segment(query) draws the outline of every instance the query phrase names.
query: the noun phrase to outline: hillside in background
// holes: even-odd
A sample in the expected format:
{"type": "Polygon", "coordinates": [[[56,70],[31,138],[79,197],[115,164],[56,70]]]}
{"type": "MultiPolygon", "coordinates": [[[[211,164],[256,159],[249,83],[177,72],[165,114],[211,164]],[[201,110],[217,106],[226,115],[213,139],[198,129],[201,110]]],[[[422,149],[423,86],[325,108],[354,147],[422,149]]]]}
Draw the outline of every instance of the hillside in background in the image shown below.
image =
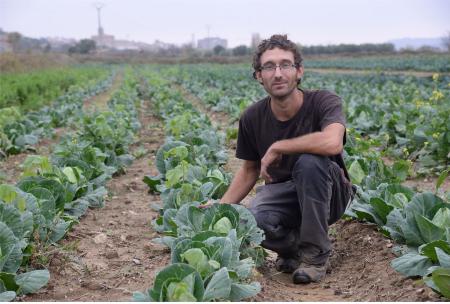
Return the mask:
{"type": "Polygon", "coordinates": [[[404,38],[396,39],[388,41],[388,43],[390,43],[394,44],[396,50],[407,49],[418,49],[424,46],[428,46],[442,50],[446,50],[443,41],[444,37],[439,37],[437,38],[404,38]]]}

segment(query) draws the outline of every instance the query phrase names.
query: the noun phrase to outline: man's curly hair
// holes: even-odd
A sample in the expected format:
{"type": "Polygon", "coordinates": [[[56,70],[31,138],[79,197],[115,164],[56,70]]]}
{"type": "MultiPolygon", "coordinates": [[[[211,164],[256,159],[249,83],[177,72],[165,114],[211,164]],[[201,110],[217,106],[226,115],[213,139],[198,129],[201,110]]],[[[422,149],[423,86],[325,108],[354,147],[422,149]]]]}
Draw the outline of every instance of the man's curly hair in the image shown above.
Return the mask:
{"type": "Polygon", "coordinates": [[[283,50],[290,51],[294,54],[294,63],[297,67],[301,67],[303,60],[302,56],[295,43],[291,41],[287,38],[287,35],[276,34],[267,39],[263,40],[258,46],[253,57],[253,64],[254,71],[253,76],[256,80],[256,72],[261,70],[261,57],[264,52],[268,50],[271,50],[275,48],[279,48],[283,50]]]}

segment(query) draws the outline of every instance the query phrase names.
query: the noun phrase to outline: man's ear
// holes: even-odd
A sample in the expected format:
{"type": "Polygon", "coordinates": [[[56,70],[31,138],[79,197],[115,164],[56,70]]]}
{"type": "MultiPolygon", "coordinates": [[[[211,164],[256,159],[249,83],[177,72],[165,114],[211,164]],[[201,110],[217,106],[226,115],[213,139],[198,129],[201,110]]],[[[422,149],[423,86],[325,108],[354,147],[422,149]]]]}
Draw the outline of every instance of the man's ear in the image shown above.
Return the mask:
{"type": "Polygon", "coordinates": [[[255,77],[258,82],[262,85],[263,85],[263,81],[261,76],[261,72],[260,71],[256,71],[258,72],[255,72],[255,77]]]}

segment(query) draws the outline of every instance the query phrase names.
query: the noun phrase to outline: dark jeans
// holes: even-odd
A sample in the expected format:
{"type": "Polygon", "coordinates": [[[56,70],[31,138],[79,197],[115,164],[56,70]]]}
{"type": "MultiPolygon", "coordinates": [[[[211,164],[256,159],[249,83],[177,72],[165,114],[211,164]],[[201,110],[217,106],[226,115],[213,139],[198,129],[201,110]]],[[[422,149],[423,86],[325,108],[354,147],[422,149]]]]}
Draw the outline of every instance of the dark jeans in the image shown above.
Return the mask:
{"type": "Polygon", "coordinates": [[[250,210],[254,215],[259,227],[264,230],[266,239],[262,242],[262,246],[276,252],[283,257],[298,257],[304,262],[312,264],[324,264],[331,253],[331,242],[328,236],[328,226],[338,220],[343,214],[348,203],[353,197],[353,192],[351,184],[346,178],[341,168],[327,157],[310,154],[302,154],[294,166],[292,174],[292,179],[286,182],[274,184],[268,184],[257,188],[255,197],[250,204],[250,210]]]}

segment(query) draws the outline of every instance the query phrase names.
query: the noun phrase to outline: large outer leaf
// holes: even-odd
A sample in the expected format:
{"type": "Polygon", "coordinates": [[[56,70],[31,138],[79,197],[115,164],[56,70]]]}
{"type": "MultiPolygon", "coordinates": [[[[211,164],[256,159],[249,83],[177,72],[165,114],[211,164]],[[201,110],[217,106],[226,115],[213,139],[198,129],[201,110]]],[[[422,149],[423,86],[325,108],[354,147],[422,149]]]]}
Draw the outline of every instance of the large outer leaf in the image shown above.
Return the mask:
{"type": "Polygon", "coordinates": [[[22,215],[13,205],[6,204],[0,201],[0,222],[4,223],[11,229],[14,234],[19,240],[30,235],[33,229],[32,225],[32,221],[24,221],[31,216],[31,213],[26,211],[22,212],[22,215]]]}
{"type": "Polygon", "coordinates": [[[406,219],[403,216],[402,212],[398,209],[393,209],[395,210],[391,211],[387,217],[387,221],[385,226],[383,226],[383,229],[389,232],[390,236],[391,237],[398,242],[404,243],[405,241],[405,237],[401,228],[406,219]]]}
{"type": "Polygon", "coordinates": [[[65,235],[69,228],[71,224],[71,222],[67,222],[62,219],[58,219],[51,228],[51,231],[48,240],[51,243],[55,243],[58,241],[65,235]]]}
{"type": "Polygon", "coordinates": [[[52,193],[52,192],[45,188],[41,187],[33,187],[35,188],[28,189],[28,193],[29,193],[36,197],[38,201],[38,205],[40,209],[40,213],[44,216],[47,221],[52,221],[56,214],[56,204],[55,199],[52,193]]]}
{"type": "Polygon", "coordinates": [[[89,203],[89,207],[96,208],[100,208],[104,207],[104,198],[107,194],[108,193],[107,189],[103,186],[99,187],[94,190],[89,190],[88,193],[83,196],[82,199],[88,201],[89,203]]]}
{"type": "Polygon", "coordinates": [[[15,237],[13,231],[4,223],[0,221],[0,246],[2,254],[0,257],[0,271],[5,272],[12,273],[16,273],[20,266],[23,257],[20,243],[18,238],[15,237]]]}
{"type": "Polygon", "coordinates": [[[450,227],[450,208],[440,208],[436,213],[433,218],[432,221],[435,225],[443,229],[447,228],[445,227],[450,227]]]}
{"type": "Polygon", "coordinates": [[[406,221],[401,222],[401,229],[405,239],[407,245],[418,246],[427,243],[422,237],[416,221],[416,215],[418,214],[413,211],[415,210],[408,209],[406,211],[405,209],[406,217],[406,221]]]}
{"type": "Polygon", "coordinates": [[[231,239],[227,237],[211,237],[203,242],[207,244],[216,248],[216,249],[212,254],[211,259],[218,261],[222,267],[227,267],[229,268],[239,261],[233,261],[233,256],[236,256],[236,249],[233,248],[233,244],[231,239]]]}
{"type": "Polygon", "coordinates": [[[182,205],[175,215],[174,219],[178,227],[178,236],[187,236],[191,237],[202,230],[202,226],[204,217],[203,210],[198,208],[198,203],[187,203],[182,205]]]}
{"type": "Polygon", "coordinates": [[[33,188],[37,187],[41,187],[46,189],[50,191],[53,195],[55,199],[56,208],[61,211],[64,209],[64,204],[66,201],[66,194],[67,196],[66,190],[61,183],[53,179],[43,177],[39,176],[31,176],[33,177],[28,177],[21,180],[17,185],[23,191],[27,192],[33,188]]]}
{"type": "Polygon", "coordinates": [[[158,191],[157,185],[159,185],[162,183],[163,179],[162,178],[164,177],[160,174],[156,176],[152,176],[148,175],[144,176],[143,181],[145,183],[150,187],[149,192],[157,193],[158,191]]]}
{"type": "Polygon", "coordinates": [[[436,250],[439,249],[448,254],[450,254],[450,244],[447,242],[443,240],[438,240],[430,243],[425,244],[419,247],[419,253],[430,258],[433,263],[438,263],[438,258],[436,250]]]}
{"type": "Polygon", "coordinates": [[[420,193],[415,195],[412,199],[410,203],[408,204],[407,209],[412,211],[415,214],[419,214],[429,219],[432,219],[437,211],[438,211],[440,207],[445,206],[445,203],[439,197],[434,194],[430,192],[420,193]]]}
{"type": "Polygon", "coordinates": [[[358,219],[365,220],[375,223],[379,225],[383,225],[383,220],[377,214],[372,205],[365,203],[361,203],[357,200],[356,200],[352,202],[351,207],[352,211],[356,216],[358,219]]]}
{"type": "Polygon", "coordinates": [[[358,160],[355,160],[350,166],[348,171],[350,176],[353,183],[360,185],[363,180],[366,176],[367,175],[362,168],[358,160]]]}
{"type": "Polygon", "coordinates": [[[232,283],[231,285],[230,300],[234,302],[243,300],[244,299],[254,296],[261,291],[261,287],[259,283],[257,282],[253,282],[250,284],[246,284],[232,283]]]}
{"type": "Polygon", "coordinates": [[[391,184],[386,187],[385,192],[385,199],[386,203],[394,207],[400,208],[404,208],[405,204],[405,201],[408,202],[411,200],[415,193],[414,191],[407,187],[399,184],[391,184]]]}
{"type": "Polygon", "coordinates": [[[391,206],[390,206],[382,199],[378,197],[373,197],[370,199],[370,203],[377,215],[382,219],[383,223],[384,224],[385,224],[387,219],[387,215],[395,208],[391,206]]]}
{"type": "Polygon", "coordinates": [[[425,275],[428,268],[432,266],[432,262],[428,257],[420,255],[417,253],[408,253],[396,259],[391,262],[391,266],[397,271],[408,277],[421,276],[425,275]]]}
{"type": "Polygon", "coordinates": [[[442,267],[449,268],[450,268],[450,254],[446,253],[446,252],[439,248],[435,248],[436,253],[439,263],[442,267]]]}
{"type": "Polygon", "coordinates": [[[439,292],[447,298],[450,299],[450,268],[443,268],[441,267],[433,271],[432,275],[432,279],[435,284],[439,289],[439,292]]]}
{"type": "Polygon", "coordinates": [[[237,232],[239,237],[244,237],[245,241],[247,241],[253,245],[259,245],[264,239],[264,231],[258,227],[255,219],[252,213],[245,207],[237,204],[232,204],[233,208],[237,210],[239,214],[239,224],[237,232]]]}
{"type": "Polygon", "coordinates": [[[7,291],[5,292],[0,292],[0,302],[8,302],[14,300],[15,296],[16,298],[16,293],[13,291],[7,291]]]}
{"type": "Polygon", "coordinates": [[[0,272],[0,285],[4,290],[15,291],[19,288],[15,281],[15,273],[12,273],[0,272]]]}
{"type": "Polygon", "coordinates": [[[50,276],[49,271],[45,269],[46,270],[36,270],[17,275],[15,279],[16,284],[20,286],[17,294],[26,294],[34,292],[46,285],[48,283],[50,276]]]}
{"type": "Polygon", "coordinates": [[[228,300],[230,295],[231,289],[231,280],[228,274],[228,270],[225,266],[214,273],[205,290],[203,301],[222,300],[228,300]]]}
{"type": "Polygon", "coordinates": [[[148,290],[144,292],[146,293],[138,292],[133,292],[133,302],[150,302],[152,300],[150,296],[150,290],[148,290]]]}
{"type": "Polygon", "coordinates": [[[428,243],[436,240],[445,239],[445,231],[441,228],[435,225],[432,221],[425,217],[419,214],[415,217],[422,239],[426,242],[424,243],[428,243]]]}
{"type": "Polygon", "coordinates": [[[5,184],[1,184],[3,185],[0,185],[0,200],[3,200],[5,203],[15,205],[18,210],[23,212],[26,208],[27,204],[26,205],[26,200],[21,194],[19,189],[13,186],[5,184]]]}
{"type": "Polygon", "coordinates": [[[80,198],[76,200],[65,204],[64,211],[65,209],[65,214],[67,214],[76,218],[78,218],[85,214],[89,206],[89,202],[82,198],[80,198]]]}

